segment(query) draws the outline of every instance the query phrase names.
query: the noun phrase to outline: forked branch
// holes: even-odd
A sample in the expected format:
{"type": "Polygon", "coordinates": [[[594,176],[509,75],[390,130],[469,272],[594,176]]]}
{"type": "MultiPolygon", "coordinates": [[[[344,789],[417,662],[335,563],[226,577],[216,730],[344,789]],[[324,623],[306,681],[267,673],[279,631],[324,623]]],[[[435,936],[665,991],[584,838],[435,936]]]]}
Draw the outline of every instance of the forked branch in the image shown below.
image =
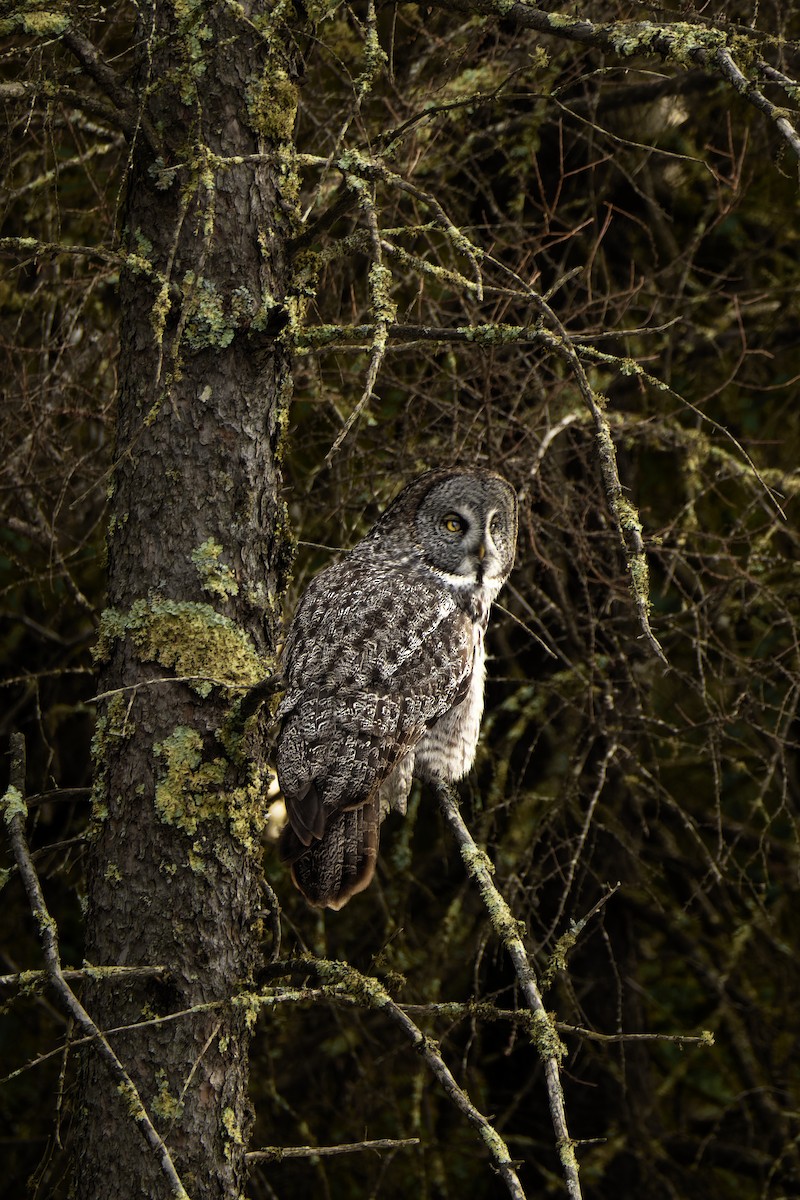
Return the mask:
{"type": "Polygon", "coordinates": [[[441,782],[436,789],[442,813],[455,838],[468,872],[477,884],[494,930],[510,957],[523,995],[534,1019],[534,1042],[544,1067],[550,1111],[568,1194],[571,1200],[582,1200],[577,1162],[567,1125],[563,1092],[560,1080],[560,1059],[564,1052],[555,1024],[545,1009],[534,972],[529,960],[520,932],[520,926],[492,879],[493,867],[485,852],[476,844],[461,815],[456,794],[450,785],[441,782]]]}
{"type": "Polygon", "coordinates": [[[3,817],[8,828],[13,853],[36,925],[49,981],[66,1014],[71,1017],[84,1034],[91,1037],[134,1121],[157,1158],[176,1200],[189,1200],[166,1145],[155,1128],[143,1104],[135,1085],[107,1040],[69,986],[61,964],[56,923],[47,909],[39,880],[33,865],[25,834],[26,807],[24,797],[26,755],[24,737],[17,732],[10,737],[11,753],[10,785],[2,800],[3,817]]]}

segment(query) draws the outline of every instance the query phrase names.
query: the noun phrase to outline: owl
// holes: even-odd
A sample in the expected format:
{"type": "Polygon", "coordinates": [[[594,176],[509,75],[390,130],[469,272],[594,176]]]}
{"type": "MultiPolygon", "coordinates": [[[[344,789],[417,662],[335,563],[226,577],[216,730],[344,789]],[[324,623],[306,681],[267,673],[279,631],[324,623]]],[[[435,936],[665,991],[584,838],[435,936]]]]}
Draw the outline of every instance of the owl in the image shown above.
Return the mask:
{"type": "Polygon", "coordinates": [[[314,577],[301,599],[287,635],[281,663],[286,691],[277,712],[276,768],[289,819],[278,844],[282,859],[290,863],[295,884],[312,905],[337,910],[369,885],[376,869],[381,822],[391,809],[404,814],[412,780],[454,782],[466,775],[474,761],[483,707],[485,671],[484,636],[492,603],[512,569],[517,536],[517,500],[510,483],[488,470],[455,468],[430,470],[406,485],[361,542],[314,577]]]}

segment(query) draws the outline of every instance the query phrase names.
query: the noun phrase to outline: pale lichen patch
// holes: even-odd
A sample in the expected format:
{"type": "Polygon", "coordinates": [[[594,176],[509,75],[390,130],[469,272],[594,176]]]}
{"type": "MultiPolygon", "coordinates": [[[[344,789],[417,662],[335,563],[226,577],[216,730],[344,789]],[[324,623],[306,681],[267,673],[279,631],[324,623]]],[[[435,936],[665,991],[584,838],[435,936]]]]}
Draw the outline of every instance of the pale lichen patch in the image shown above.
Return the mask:
{"type": "Polygon", "coordinates": [[[109,608],[102,614],[97,644],[94,653],[97,661],[107,660],[115,641],[128,637],[143,661],[155,661],[191,679],[194,690],[205,698],[216,683],[245,687],[253,686],[268,674],[268,665],[257,652],[249,636],[232,621],[205,603],[169,600],[158,596],[152,596],[135,602],[127,613],[109,608]]]}
{"type": "Polygon", "coordinates": [[[161,819],[167,824],[174,825],[193,836],[202,822],[223,819],[226,814],[226,799],[222,790],[227,764],[223,758],[203,761],[203,739],[197,731],[187,726],[178,726],[163,742],[154,744],[154,755],[163,763],[164,771],[157,783],[155,793],[155,805],[161,819]]]}
{"type": "Polygon", "coordinates": [[[239,586],[234,571],[227,564],[220,562],[224,547],[213,538],[209,538],[191,552],[190,558],[200,577],[203,588],[210,594],[224,598],[238,594],[239,586]]]}

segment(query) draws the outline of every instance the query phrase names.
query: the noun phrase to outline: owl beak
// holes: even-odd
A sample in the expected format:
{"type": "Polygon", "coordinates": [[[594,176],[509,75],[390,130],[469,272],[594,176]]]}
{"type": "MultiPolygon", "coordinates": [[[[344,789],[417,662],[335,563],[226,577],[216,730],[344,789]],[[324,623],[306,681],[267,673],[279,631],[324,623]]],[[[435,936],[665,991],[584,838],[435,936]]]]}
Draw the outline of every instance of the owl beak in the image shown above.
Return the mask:
{"type": "Polygon", "coordinates": [[[479,546],[477,552],[479,561],[483,562],[486,552],[486,548],[485,543],[481,542],[479,546]]]}

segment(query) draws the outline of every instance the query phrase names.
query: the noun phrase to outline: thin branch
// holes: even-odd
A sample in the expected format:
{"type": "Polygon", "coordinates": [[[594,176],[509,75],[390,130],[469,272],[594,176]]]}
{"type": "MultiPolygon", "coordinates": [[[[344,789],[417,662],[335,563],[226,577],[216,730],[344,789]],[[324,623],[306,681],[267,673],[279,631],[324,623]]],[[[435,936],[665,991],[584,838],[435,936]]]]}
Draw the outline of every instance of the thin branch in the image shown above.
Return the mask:
{"type": "Polygon", "coordinates": [[[150,147],[155,153],[159,153],[159,140],[146,116],[140,112],[134,95],[102,57],[96,46],[74,28],[69,28],[61,34],[61,43],[73,54],[87,74],[111,101],[120,114],[119,124],[130,141],[141,128],[150,147]]]}
{"type": "MultiPolygon", "coordinates": [[[[758,88],[755,83],[744,75],[735,62],[728,47],[721,47],[717,52],[715,57],[721,73],[741,96],[767,116],[774,124],[797,158],[800,159],[800,136],[787,117],[786,110],[774,105],[758,88]]],[[[785,76],[782,81],[785,87],[785,76]]]]}
{"type": "Polygon", "coordinates": [[[32,237],[10,237],[0,237],[0,253],[13,253],[31,257],[35,259],[44,257],[49,258],[65,255],[95,259],[120,270],[126,263],[126,256],[121,254],[106,250],[99,246],[75,245],[53,242],[44,242],[32,237]]]}
{"type": "Polygon", "coordinates": [[[190,1200],[178,1175],[168,1149],[152,1123],[135,1085],[105,1037],[77,998],[67,982],[61,965],[56,923],[47,909],[37,874],[33,866],[24,831],[26,808],[24,797],[25,775],[25,743],[22,734],[14,733],[10,737],[11,753],[11,767],[9,788],[2,799],[3,816],[8,829],[13,852],[38,931],[48,979],[67,1014],[85,1034],[93,1038],[99,1053],[131,1115],[156,1157],[176,1200],[190,1200]]]}
{"type": "MultiPolygon", "coordinates": [[[[109,981],[129,980],[139,978],[150,979],[167,978],[170,974],[169,968],[162,966],[118,966],[96,967],[87,966],[83,968],[62,969],[61,974],[64,980],[70,982],[79,982],[90,981],[94,983],[109,981]]],[[[51,982],[51,976],[47,970],[29,970],[0,976],[0,988],[34,988],[51,982]]]]}
{"type": "Polygon", "coordinates": [[[506,1143],[487,1118],[473,1105],[466,1092],[460,1087],[444,1061],[437,1044],[418,1027],[376,979],[363,975],[347,963],[306,957],[284,964],[272,964],[270,974],[280,969],[303,974],[313,973],[329,986],[330,999],[382,1011],[398,1027],[422,1058],[449,1098],[475,1129],[488,1150],[495,1168],[503,1180],[509,1195],[515,1200],[527,1200],[506,1143]]]}
{"type": "MultiPolygon", "coordinates": [[[[682,68],[701,67],[718,73],[748,102],[774,122],[778,131],[795,155],[800,159],[800,137],[783,110],[772,104],[734,62],[726,31],[685,21],[661,22],[623,20],[601,24],[559,12],[548,12],[525,3],[505,0],[433,0],[436,6],[469,14],[481,13],[563,40],[574,41],[606,52],[623,61],[635,58],[658,58],[682,68]]],[[[762,61],[757,57],[762,41],[754,30],[735,34],[741,59],[754,60],[756,69],[762,69],[762,61]]],[[[784,89],[798,84],[784,77],[779,80],[784,89]]]]}
{"type": "Polygon", "coordinates": [[[523,995],[536,1024],[533,1040],[544,1067],[550,1111],[568,1194],[572,1200],[580,1200],[581,1194],[577,1162],[567,1125],[559,1063],[564,1051],[553,1021],[545,1009],[534,973],[522,940],[519,924],[492,880],[493,867],[486,853],[477,846],[462,817],[454,790],[447,783],[439,783],[436,789],[442,813],[455,838],[468,873],[477,883],[494,931],[509,954],[523,995]]]}
{"type": "Polygon", "coordinates": [[[322,1146],[267,1147],[260,1150],[247,1152],[245,1158],[247,1162],[267,1161],[277,1163],[287,1159],[329,1157],[365,1151],[376,1151],[412,1147],[420,1144],[420,1138],[408,1138],[406,1139],[381,1139],[364,1141],[356,1143],[322,1146]]]}

